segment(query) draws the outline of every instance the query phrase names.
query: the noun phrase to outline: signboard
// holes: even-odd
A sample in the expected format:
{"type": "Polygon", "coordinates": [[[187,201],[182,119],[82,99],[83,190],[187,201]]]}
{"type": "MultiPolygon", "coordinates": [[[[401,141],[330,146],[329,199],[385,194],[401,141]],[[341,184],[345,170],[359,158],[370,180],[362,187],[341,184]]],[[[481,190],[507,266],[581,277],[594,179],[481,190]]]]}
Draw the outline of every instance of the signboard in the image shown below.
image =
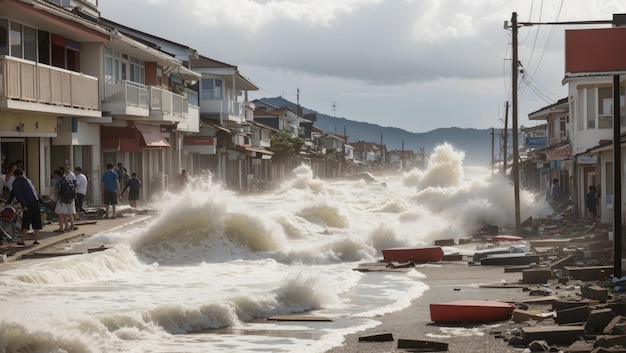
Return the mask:
{"type": "Polygon", "coordinates": [[[547,137],[526,137],[526,147],[532,148],[536,148],[547,147],[547,137]]]}
{"type": "Polygon", "coordinates": [[[197,153],[203,155],[212,155],[216,154],[216,138],[211,136],[185,136],[183,139],[183,148],[185,152],[190,153],[197,153]]]}
{"type": "Polygon", "coordinates": [[[571,155],[571,149],[570,145],[568,145],[555,149],[553,149],[547,152],[547,159],[550,160],[563,160],[568,159],[571,155]]]}
{"type": "Polygon", "coordinates": [[[580,164],[584,164],[591,165],[598,164],[598,155],[581,155],[577,157],[577,163],[580,164]]]}
{"type": "Polygon", "coordinates": [[[618,45],[615,43],[623,43],[626,39],[626,27],[615,27],[611,28],[565,30],[565,73],[597,72],[607,72],[622,71],[626,70],[626,48],[622,45],[618,45]]]}
{"type": "Polygon", "coordinates": [[[197,146],[208,145],[210,146],[214,145],[214,137],[210,136],[185,136],[184,139],[184,145],[187,146],[197,146]]]}

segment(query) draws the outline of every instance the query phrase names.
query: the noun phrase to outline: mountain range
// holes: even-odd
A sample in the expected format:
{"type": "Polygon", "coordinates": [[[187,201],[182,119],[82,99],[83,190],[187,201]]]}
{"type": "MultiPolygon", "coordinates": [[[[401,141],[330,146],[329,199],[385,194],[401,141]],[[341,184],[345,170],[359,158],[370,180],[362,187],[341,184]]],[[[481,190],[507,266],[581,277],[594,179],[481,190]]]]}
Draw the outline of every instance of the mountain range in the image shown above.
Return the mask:
{"type": "MultiPolygon", "coordinates": [[[[348,136],[348,143],[361,140],[371,142],[380,143],[382,133],[382,143],[386,146],[388,151],[395,150],[402,150],[404,143],[404,150],[411,150],[417,153],[423,148],[427,156],[431,154],[436,146],[447,142],[452,145],[458,150],[465,152],[464,165],[489,165],[491,161],[492,145],[491,129],[456,128],[458,127],[440,128],[426,132],[417,133],[394,127],[387,127],[375,124],[350,120],[340,117],[335,117],[320,113],[310,108],[302,107],[303,114],[315,113],[317,117],[316,126],[325,132],[348,136]]],[[[278,107],[286,106],[296,112],[298,105],[280,96],[271,98],[261,98],[260,100],[278,107]]],[[[499,132],[496,131],[494,150],[496,154],[496,159],[500,147],[499,132]]],[[[416,127],[420,123],[416,121],[416,127]]]]}

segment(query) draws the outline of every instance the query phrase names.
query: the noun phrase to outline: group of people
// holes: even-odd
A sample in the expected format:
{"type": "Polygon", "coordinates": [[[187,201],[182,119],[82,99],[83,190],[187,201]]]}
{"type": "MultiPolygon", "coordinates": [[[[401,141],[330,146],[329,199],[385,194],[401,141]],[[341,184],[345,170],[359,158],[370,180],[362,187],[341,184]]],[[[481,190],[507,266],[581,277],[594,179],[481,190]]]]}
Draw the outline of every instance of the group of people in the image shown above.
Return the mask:
{"type": "MultiPolygon", "coordinates": [[[[61,232],[77,230],[75,220],[80,218],[81,213],[86,214],[83,204],[88,188],[88,180],[81,167],[76,167],[72,170],[70,164],[60,167],[52,172],[55,180],[52,198],[55,203],[55,212],[59,221],[59,228],[53,232],[61,232]],[[65,191],[69,184],[72,192],[65,191]]],[[[33,245],[38,245],[39,232],[43,225],[40,205],[41,199],[31,181],[24,175],[23,162],[18,161],[10,164],[9,170],[2,182],[5,189],[9,192],[8,203],[14,198],[19,202],[23,209],[22,228],[22,239],[17,245],[25,245],[24,240],[29,229],[33,227],[34,240],[33,245]]],[[[116,208],[118,201],[118,196],[122,197],[127,194],[130,206],[137,207],[142,183],[137,177],[137,172],[132,172],[129,178],[126,168],[120,163],[114,164],[110,162],[106,165],[107,170],[103,174],[101,180],[101,188],[103,195],[103,202],[105,206],[105,218],[115,219],[117,215],[116,208]]],[[[182,169],[178,177],[179,185],[185,188],[190,182],[190,178],[185,169],[182,169]]]]}
{"type": "MultiPolygon", "coordinates": [[[[588,186],[588,191],[585,197],[585,204],[590,218],[595,219],[598,215],[598,208],[600,193],[599,188],[593,185],[588,186]]],[[[557,178],[556,177],[553,181],[551,189],[551,202],[553,207],[557,207],[561,201],[562,195],[562,189],[557,178]]]]}
{"type": "Polygon", "coordinates": [[[74,223],[76,219],[80,219],[80,213],[87,213],[83,206],[84,199],[86,195],[88,186],[88,178],[84,175],[81,167],[76,167],[73,171],[69,164],[64,167],[62,165],[52,173],[55,179],[54,192],[52,198],[56,202],[54,211],[57,215],[59,222],[59,228],[53,231],[58,232],[72,231],[78,229],[74,223]],[[68,183],[70,191],[69,193],[66,192],[67,188],[63,183],[68,183]]]}
{"type": "Polygon", "coordinates": [[[127,176],[128,174],[126,168],[123,167],[122,163],[117,163],[117,169],[113,163],[108,162],[106,166],[107,169],[102,176],[101,183],[102,183],[103,201],[105,205],[105,218],[115,219],[117,215],[116,208],[118,201],[118,196],[123,196],[127,193],[130,206],[136,208],[142,186],[141,182],[137,177],[137,172],[132,172],[129,179],[127,176]],[[111,215],[109,212],[111,209],[111,215]]]}

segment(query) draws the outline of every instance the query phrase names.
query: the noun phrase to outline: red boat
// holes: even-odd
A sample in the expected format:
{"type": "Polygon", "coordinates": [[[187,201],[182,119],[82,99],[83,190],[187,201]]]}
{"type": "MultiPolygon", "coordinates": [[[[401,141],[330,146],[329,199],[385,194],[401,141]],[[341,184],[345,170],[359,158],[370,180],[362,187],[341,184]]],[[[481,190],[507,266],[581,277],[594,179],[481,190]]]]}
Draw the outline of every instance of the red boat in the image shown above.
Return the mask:
{"type": "Polygon", "coordinates": [[[382,250],[383,258],[384,262],[416,262],[421,263],[442,261],[444,253],[441,247],[437,246],[423,246],[421,247],[403,247],[386,249],[382,250]]]}
{"type": "Polygon", "coordinates": [[[435,304],[430,304],[431,320],[435,322],[489,322],[509,320],[515,307],[513,304],[495,301],[473,300],[460,300],[458,301],[435,304]]]}

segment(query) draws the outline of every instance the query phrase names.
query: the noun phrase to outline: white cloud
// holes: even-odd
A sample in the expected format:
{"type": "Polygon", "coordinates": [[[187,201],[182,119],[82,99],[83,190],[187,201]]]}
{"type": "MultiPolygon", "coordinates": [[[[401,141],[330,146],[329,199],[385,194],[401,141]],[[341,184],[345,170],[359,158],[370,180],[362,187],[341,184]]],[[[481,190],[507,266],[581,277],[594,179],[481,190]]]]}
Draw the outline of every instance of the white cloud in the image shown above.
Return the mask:
{"type": "Polygon", "coordinates": [[[225,27],[241,29],[251,34],[261,30],[266,26],[277,22],[285,26],[291,26],[297,23],[313,27],[320,26],[331,26],[342,15],[349,14],[363,6],[369,6],[378,4],[383,0],[345,0],[341,1],[331,0],[318,0],[314,1],[300,0],[268,1],[238,0],[194,0],[191,7],[197,20],[210,27],[225,27]],[[288,21],[286,23],[280,21],[288,21]]]}
{"type": "MultiPolygon", "coordinates": [[[[379,122],[413,131],[424,131],[445,126],[488,128],[498,124],[498,110],[510,96],[511,46],[510,30],[503,29],[503,21],[510,21],[512,12],[517,12],[521,21],[540,22],[586,20],[610,20],[613,13],[626,13],[626,2],[622,0],[574,0],[552,1],[501,0],[303,0],[109,0],[98,2],[103,16],[128,26],[193,47],[203,55],[238,66],[241,72],[263,89],[252,94],[255,98],[285,94],[286,98],[295,100],[295,89],[301,88],[303,102],[307,107],[327,113],[332,112],[330,101],[338,102],[337,116],[374,123],[379,122]]],[[[563,26],[534,26],[520,28],[519,55],[529,77],[555,98],[565,97],[566,91],[561,82],[563,75],[563,26]]],[[[527,114],[549,104],[527,87],[520,91],[520,123],[525,124],[527,114]]]]}

